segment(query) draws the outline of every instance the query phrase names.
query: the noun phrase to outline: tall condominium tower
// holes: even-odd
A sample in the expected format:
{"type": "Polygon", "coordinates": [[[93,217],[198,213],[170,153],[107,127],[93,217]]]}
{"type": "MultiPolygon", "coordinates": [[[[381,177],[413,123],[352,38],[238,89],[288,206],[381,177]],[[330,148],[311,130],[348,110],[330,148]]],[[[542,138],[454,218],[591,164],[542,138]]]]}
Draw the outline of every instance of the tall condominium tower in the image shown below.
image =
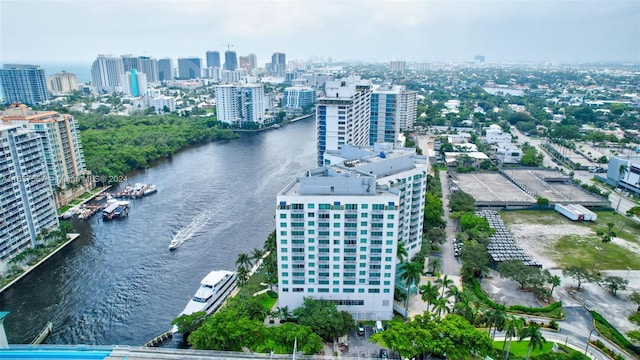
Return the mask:
{"type": "Polygon", "coordinates": [[[207,51],[206,54],[206,66],[209,67],[215,67],[220,68],[221,66],[220,57],[220,53],[217,51],[207,51]]]}
{"type": "Polygon", "coordinates": [[[65,71],[62,71],[47,78],[47,87],[50,92],[56,94],[68,94],[75,90],[78,90],[77,78],[76,75],[65,71]]]}
{"type": "Polygon", "coordinates": [[[241,124],[250,122],[263,124],[265,120],[266,104],[266,98],[264,92],[264,88],[262,84],[245,84],[241,85],[233,84],[215,86],[216,106],[217,118],[219,121],[231,124],[241,124]]]}
{"type": "Polygon", "coordinates": [[[142,73],[146,74],[147,81],[151,83],[159,82],[158,75],[158,63],[156,59],[151,57],[145,56],[140,56],[128,54],[126,55],[122,55],[124,72],[128,73],[134,68],[138,73],[142,73]]]}
{"type": "Polygon", "coordinates": [[[404,61],[391,61],[390,65],[392,73],[393,72],[404,72],[406,69],[406,62],[404,61]]]}
{"type": "Polygon", "coordinates": [[[225,57],[224,70],[235,71],[238,67],[238,61],[237,56],[235,51],[227,50],[229,51],[225,51],[225,57]]]}
{"type": "Polygon", "coordinates": [[[339,81],[326,81],[325,86],[325,97],[318,98],[316,108],[317,146],[317,166],[324,166],[324,152],[330,150],[338,150],[342,145],[347,144],[359,146],[365,146],[369,144],[369,126],[371,91],[371,83],[355,77],[339,81]]]}
{"type": "Polygon", "coordinates": [[[0,71],[0,84],[2,87],[5,103],[12,103],[19,102],[29,104],[38,104],[48,100],[49,96],[46,88],[45,73],[44,69],[36,65],[6,64],[0,71]]]}
{"type": "Polygon", "coordinates": [[[155,83],[159,82],[158,71],[158,63],[156,59],[151,57],[143,56],[139,56],[140,65],[140,69],[136,69],[140,72],[144,73],[146,75],[146,79],[148,83],[155,83]]]}
{"type": "Polygon", "coordinates": [[[158,80],[161,81],[172,80],[173,78],[173,66],[172,59],[170,58],[163,58],[158,60],[158,80]]]}
{"type": "Polygon", "coordinates": [[[243,69],[250,70],[251,70],[251,62],[249,56],[239,56],[239,67],[243,69]]]}
{"type": "Polygon", "coordinates": [[[59,226],[56,209],[53,198],[53,192],[47,174],[47,168],[40,136],[18,125],[9,125],[0,122],[0,177],[4,180],[0,182],[0,227],[0,272],[5,273],[9,267],[10,260],[25,249],[35,247],[38,235],[45,229],[53,229],[59,226]]]}
{"type": "Polygon", "coordinates": [[[139,72],[135,69],[131,69],[130,71],[122,75],[123,77],[122,81],[124,93],[130,96],[137,97],[146,95],[147,85],[147,77],[145,73],[139,72]]]}
{"type": "Polygon", "coordinates": [[[117,56],[100,54],[94,62],[91,70],[93,85],[96,90],[101,93],[108,93],[121,92],[122,90],[121,85],[121,76],[125,72],[122,58],[117,56]]]}
{"type": "Polygon", "coordinates": [[[395,143],[400,133],[412,127],[416,114],[416,97],[417,93],[414,91],[407,91],[404,86],[392,86],[387,84],[374,87],[371,96],[371,108],[369,138],[369,146],[379,142],[384,142],[395,143]]]}
{"type": "Polygon", "coordinates": [[[276,233],[277,239],[279,304],[294,309],[302,305],[305,298],[322,299],[335,303],[339,310],[345,310],[351,313],[355,319],[388,320],[393,317],[393,301],[398,231],[400,192],[395,189],[377,185],[375,176],[344,167],[333,166],[309,170],[289,184],[277,195],[276,214],[276,233]]]}
{"type": "Polygon", "coordinates": [[[200,78],[202,73],[201,58],[178,58],[178,77],[184,79],[193,79],[200,78]]]}
{"type": "MultiPolygon", "coordinates": [[[[26,129],[40,136],[46,165],[46,171],[52,188],[65,189],[72,183],[84,186],[88,189],[92,188],[91,178],[82,179],[87,173],[84,156],[77,122],[71,114],[60,114],[54,111],[34,111],[22,104],[15,104],[8,107],[6,111],[0,115],[1,123],[18,126],[26,129]]],[[[56,195],[57,206],[64,205],[66,194],[61,193],[56,195]]]]}
{"type": "Polygon", "coordinates": [[[250,69],[252,70],[257,68],[257,56],[254,54],[249,54],[248,57],[249,57],[250,69]]]}
{"type": "Polygon", "coordinates": [[[277,75],[275,76],[280,76],[284,75],[286,68],[286,57],[285,53],[281,53],[277,52],[272,55],[271,70],[272,74],[277,75]]]}
{"type": "Polygon", "coordinates": [[[424,218],[424,211],[426,188],[426,178],[428,170],[428,162],[426,157],[417,155],[415,148],[394,148],[393,143],[377,143],[372,147],[357,147],[345,144],[339,151],[329,151],[325,153],[325,163],[348,168],[361,173],[375,175],[378,186],[385,186],[400,191],[399,215],[397,239],[407,250],[408,258],[412,258],[421,250],[424,218]]]}

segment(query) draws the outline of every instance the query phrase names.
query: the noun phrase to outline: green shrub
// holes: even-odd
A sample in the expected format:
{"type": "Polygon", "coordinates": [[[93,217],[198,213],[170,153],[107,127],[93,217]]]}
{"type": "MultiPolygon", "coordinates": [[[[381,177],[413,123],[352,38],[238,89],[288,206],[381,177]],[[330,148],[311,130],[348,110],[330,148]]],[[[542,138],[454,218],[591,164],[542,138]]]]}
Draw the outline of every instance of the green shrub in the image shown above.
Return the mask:
{"type": "Polygon", "coordinates": [[[596,322],[596,326],[603,336],[605,336],[620,346],[630,351],[640,355],[640,348],[631,344],[629,340],[623,335],[596,311],[591,311],[592,316],[596,322]],[[599,322],[601,327],[597,326],[599,322]]]}
{"type": "Polygon", "coordinates": [[[269,297],[274,298],[278,298],[278,296],[277,292],[270,290],[269,289],[266,293],[269,297]]]}
{"type": "Polygon", "coordinates": [[[561,307],[562,307],[562,302],[556,302],[544,308],[534,308],[517,305],[510,306],[508,309],[510,311],[514,311],[526,313],[548,313],[553,311],[561,307]]]}
{"type": "Polygon", "coordinates": [[[472,278],[472,282],[474,294],[481,300],[490,307],[494,309],[506,310],[506,307],[504,305],[498,304],[493,301],[488,297],[486,295],[482,290],[480,284],[478,280],[474,278],[472,278]]]}

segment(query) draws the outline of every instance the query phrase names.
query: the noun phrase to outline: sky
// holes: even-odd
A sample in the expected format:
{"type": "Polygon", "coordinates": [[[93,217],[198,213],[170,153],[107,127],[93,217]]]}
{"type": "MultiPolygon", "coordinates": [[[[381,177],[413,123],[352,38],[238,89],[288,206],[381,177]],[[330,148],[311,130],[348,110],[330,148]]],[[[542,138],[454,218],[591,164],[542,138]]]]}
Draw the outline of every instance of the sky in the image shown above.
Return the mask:
{"type": "Polygon", "coordinates": [[[335,61],[353,60],[372,61],[406,60],[411,61],[470,61],[477,54],[485,55],[487,62],[640,62],[640,0],[502,0],[377,1],[363,0],[226,0],[222,1],[112,0],[0,0],[0,63],[51,63],[56,62],[91,63],[98,54],[135,54],[162,57],[204,57],[207,50],[226,50],[229,43],[239,56],[255,52],[260,67],[269,61],[273,52],[287,53],[287,60],[331,57],[335,61]]]}

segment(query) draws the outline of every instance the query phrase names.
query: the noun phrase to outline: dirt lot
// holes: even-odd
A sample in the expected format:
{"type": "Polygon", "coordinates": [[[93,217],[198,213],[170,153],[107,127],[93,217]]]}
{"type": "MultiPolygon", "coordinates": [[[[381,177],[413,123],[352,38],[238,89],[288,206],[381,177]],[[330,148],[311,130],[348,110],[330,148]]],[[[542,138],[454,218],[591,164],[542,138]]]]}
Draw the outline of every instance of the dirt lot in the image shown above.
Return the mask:
{"type": "Polygon", "coordinates": [[[616,223],[615,230],[620,236],[613,239],[611,243],[603,246],[599,237],[596,233],[597,229],[606,227],[605,221],[610,221],[606,216],[594,223],[579,223],[570,221],[563,216],[553,211],[512,211],[510,212],[501,212],[502,219],[518,245],[522,247],[532,258],[542,264],[545,269],[553,269],[568,265],[582,265],[591,268],[594,260],[602,256],[602,248],[606,246],[606,252],[603,260],[598,260],[600,269],[625,270],[628,265],[634,270],[640,270],[640,244],[638,240],[640,234],[636,233],[636,228],[616,223]],[[636,240],[634,243],[623,238],[636,240]]]}
{"type": "MultiPolygon", "coordinates": [[[[544,269],[553,269],[552,273],[562,278],[562,284],[554,293],[555,299],[562,301],[565,306],[585,306],[600,313],[623,333],[639,328],[626,319],[637,307],[626,299],[633,290],[640,291],[640,236],[637,226],[616,222],[615,230],[618,236],[606,245],[606,253],[598,246],[602,246],[600,237],[596,233],[596,229],[606,227],[606,222],[613,221],[610,214],[605,214],[594,224],[586,224],[574,223],[555,212],[525,211],[501,212],[502,219],[517,243],[534,259],[542,264],[544,269]],[[583,284],[581,291],[576,291],[577,283],[573,279],[563,277],[560,268],[569,264],[580,264],[590,269],[601,266],[603,276],[614,275],[628,279],[629,283],[627,290],[617,292],[616,296],[596,284],[583,284]]],[[[531,293],[519,291],[517,284],[500,278],[494,271],[483,283],[483,288],[495,300],[509,305],[517,303],[534,307],[537,302],[531,293]]]]}

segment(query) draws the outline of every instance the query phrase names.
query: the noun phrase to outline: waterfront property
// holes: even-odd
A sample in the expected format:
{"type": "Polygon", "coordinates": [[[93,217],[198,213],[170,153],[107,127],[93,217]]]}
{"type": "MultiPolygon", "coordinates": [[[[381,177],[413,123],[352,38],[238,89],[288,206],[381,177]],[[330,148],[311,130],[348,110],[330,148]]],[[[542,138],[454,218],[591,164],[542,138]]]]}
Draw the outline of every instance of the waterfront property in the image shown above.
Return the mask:
{"type": "Polygon", "coordinates": [[[77,122],[71,114],[63,114],[53,111],[35,111],[23,104],[12,104],[0,116],[2,123],[15,125],[25,128],[39,136],[42,143],[48,178],[52,188],[56,190],[55,195],[56,205],[59,209],[95,186],[89,173],[86,169],[85,161],[77,122]]]}
{"type": "Polygon", "coordinates": [[[49,181],[41,139],[38,135],[17,125],[0,124],[0,177],[4,180],[0,181],[0,206],[2,213],[0,220],[0,272],[4,273],[9,269],[10,261],[14,256],[28,248],[36,247],[38,237],[42,230],[47,229],[51,230],[59,226],[51,185],[49,181]]]}
{"type": "Polygon", "coordinates": [[[278,272],[279,306],[294,309],[302,305],[304,298],[324,299],[334,302],[340,310],[347,310],[357,319],[369,319],[388,320],[393,317],[393,299],[397,243],[400,217],[401,192],[387,185],[377,185],[375,175],[363,173],[357,170],[333,166],[309,170],[285,187],[277,196],[276,229],[278,252],[278,272]]]}
{"type": "Polygon", "coordinates": [[[426,179],[428,168],[428,163],[426,157],[417,155],[415,148],[396,148],[390,143],[379,143],[371,147],[356,147],[349,145],[343,145],[340,151],[330,151],[325,154],[325,165],[333,165],[347,169],[352,169],[364,174],[372,174],[376,176],[376,181],[379,186],[387,186],[401,192],[399,207],[398,242],[404,244],[410,259],[421,250],[424,216],[426,185],[426,179]]]}

